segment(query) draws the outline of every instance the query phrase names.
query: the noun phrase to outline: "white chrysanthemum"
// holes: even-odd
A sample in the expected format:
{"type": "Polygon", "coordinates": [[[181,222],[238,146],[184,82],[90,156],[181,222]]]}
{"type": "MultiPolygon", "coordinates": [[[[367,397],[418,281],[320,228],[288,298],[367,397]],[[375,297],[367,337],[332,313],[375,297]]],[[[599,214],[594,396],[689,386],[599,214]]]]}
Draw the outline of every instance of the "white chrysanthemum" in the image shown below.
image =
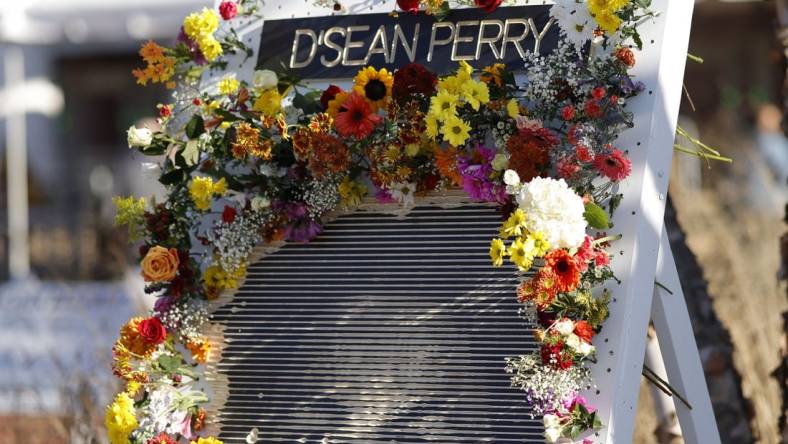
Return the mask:
{"type": "Polygon", "coordinates": [[[594,19],[591,15],[585,2],[581,0],[555,0],[555,4],[550,10],[550,14],[556,21],[568,40],[573,43],[578,51],[582,48],[585,43],[592,38],[595,25],[594,19]]]}
{"type": "Polygon", "coordinates": [[[540,232],[544,234],[552,247],[565,248],[576,248],[581,245],[585,237],[587,224],[584,215],[585,210],[582,198],[575,193],[566,183],[563,179],[558,180],[538,177],[523,185],[516,197],[519,206],[526,215],[526,227],[531,232],[540,232]]]}

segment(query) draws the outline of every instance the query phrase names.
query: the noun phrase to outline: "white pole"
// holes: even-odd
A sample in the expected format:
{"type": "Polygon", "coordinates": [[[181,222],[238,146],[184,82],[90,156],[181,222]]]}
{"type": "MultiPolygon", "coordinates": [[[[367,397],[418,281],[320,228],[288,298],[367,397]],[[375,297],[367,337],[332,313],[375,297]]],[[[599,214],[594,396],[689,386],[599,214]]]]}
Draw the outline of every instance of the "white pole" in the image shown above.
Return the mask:
{"type": "MultiPolygon", "coordinates": [[[[9,264],[9,273],[12,280],[21,280],[30,276],[30,268],[27,169],[26,117],[24,111],[7,115],[6,122],[7,189],[8,204],[9,264]]],[[[17,45],[7,45],[4,51],[5,78],[6,88],[10,90],[24,83],[25,76],[24,52],[22,47],[17,45]]]]}

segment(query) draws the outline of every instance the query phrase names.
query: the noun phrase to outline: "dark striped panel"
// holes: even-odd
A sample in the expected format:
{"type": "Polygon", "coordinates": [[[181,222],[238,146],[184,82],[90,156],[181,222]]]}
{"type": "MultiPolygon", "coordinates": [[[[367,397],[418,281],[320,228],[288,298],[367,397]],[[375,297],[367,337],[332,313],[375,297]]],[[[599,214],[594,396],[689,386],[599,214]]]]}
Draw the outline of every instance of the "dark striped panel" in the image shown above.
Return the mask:
{"type": "Polygon", "coordinates": [[[320,237],[307,245],[289,244],[250,267],[247,281],[232,301],[214,312],[214,321],[225,325],[226,348],[217,369],[229,378],[229,400],[220,414],[223,441],[230,443],[242,443],[252,426],[260,429],[260,443],[543,443],[541,422],[530,418],[521,392],[510,387],[504,359],[535,348],[530,329],[518,316],[514,290],[516,280],[513,268],[492,269],[487,253],[491,237],[495,235],[501,221],[493,207],[470,205],[459,208],[418,207],[402,220],[390,215],[362,213],[343,216],[328,224],[320,237]]]}

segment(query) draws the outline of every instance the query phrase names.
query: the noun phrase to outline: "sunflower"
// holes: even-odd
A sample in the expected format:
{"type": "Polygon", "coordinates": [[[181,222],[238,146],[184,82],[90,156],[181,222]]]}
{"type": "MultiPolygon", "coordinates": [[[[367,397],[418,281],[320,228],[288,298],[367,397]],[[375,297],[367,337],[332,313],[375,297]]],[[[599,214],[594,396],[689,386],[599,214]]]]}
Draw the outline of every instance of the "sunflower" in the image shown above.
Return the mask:
{"type": "Polygon", "coordinates": [[[384,68],[378,71],[373,67],[366,67],[359,71],[354,80],[354,91],[366,99],[374,109],[375,111],[385,106],[392,94],[392,88],[394,80],[393,76],[388,70],[384,68]]]}
{"type": "Polygon", "coordinates": [[[441,133],[447,142],[455,146],[463,145],[470,136],[469,132],[471,128],[465,121],[456,116],[452,115],[445,120],[442,128],[441,129],[441,133]]]}

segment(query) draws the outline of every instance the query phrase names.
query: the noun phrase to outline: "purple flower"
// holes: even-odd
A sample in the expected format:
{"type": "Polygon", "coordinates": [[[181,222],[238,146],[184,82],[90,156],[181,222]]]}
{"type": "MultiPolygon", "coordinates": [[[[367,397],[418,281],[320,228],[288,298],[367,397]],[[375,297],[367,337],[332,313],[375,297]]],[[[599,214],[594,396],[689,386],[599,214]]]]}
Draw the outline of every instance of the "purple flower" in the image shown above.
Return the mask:
{"type": "Polygon", "coordinates": [[[154,305],[154,310],[159,313],[165,313],[169,312],[176,302],[176,298],[169,296],[164,296],[157,299],[154,305]]]}
{"type": "Polygon", "coordinates": [[[189,54],[193,62],[199,65],[203,65],[207,63],[207,60],[204,56],[196,42],[187,36],[182,26],[177,37],[177,42],[185,44],[189,52],[189,54]]]}
{"type": "Polygon", "coordinates": [[[322,226],[316,221],[309,219],[304,219],[299,222],[293,224],[285,229],[284,235],[286,240],[293,242],[304,243],[308,242],[316,237],[322,231],[322,226]]]}
{"type": "Polygon", "coordinates": [[[503,203],[506,201],[506,195],[505,188],[491,179],[491,176],[493,172],[492,161],[496,153],[494,149],[479,146],[475,150],[469,157],[459,156],[457,161],[458,169],[462,177],[462,185],[464,190],[473,200],[477,201],[503,203]]]}
{"type": "Polygon", "coordinates": [[[388,190],[386,190],[380,189],[375,195],[377,202],[387,204],[391,203],[395,203],[396,201],[392,196],[388,190]]]}

